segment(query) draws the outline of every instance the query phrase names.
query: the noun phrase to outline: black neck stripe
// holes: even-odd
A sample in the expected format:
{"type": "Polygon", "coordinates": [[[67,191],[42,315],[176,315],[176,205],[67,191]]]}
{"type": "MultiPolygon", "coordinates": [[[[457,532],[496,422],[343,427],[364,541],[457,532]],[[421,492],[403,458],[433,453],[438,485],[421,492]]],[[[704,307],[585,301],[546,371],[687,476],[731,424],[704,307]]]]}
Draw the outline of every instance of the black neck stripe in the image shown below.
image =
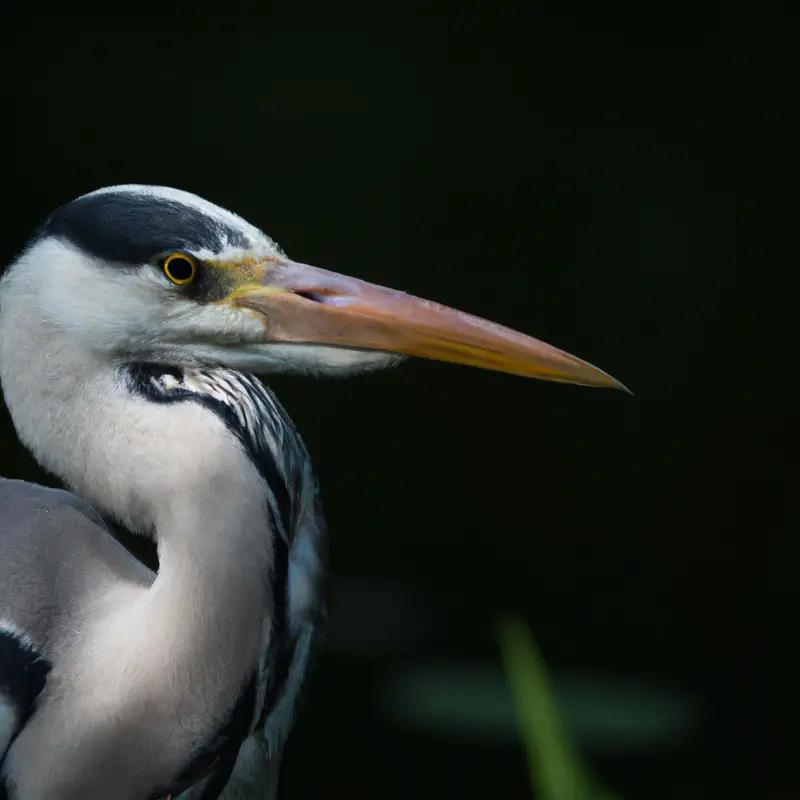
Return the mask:
{"type": "MultiPolygon", "coordinates": [[[[182,370],[153,364],[133,363],[123,368],[129,384],[135,392],[154,402],[162,403],[193,402],[201,404],[216,414],[241,443],[249,457],[268,486],[274,499],[274,513],[285,537],[290,538],[295,512],[295,494],[280,470],[274,452],[259,441],[256,430],[242,424],[232,405],[212,395],[193,391],[180,385],[166,389],[160,381],[165,376],[170,376],[180,382],[183,377],[182,370]]],[[[291,427],[291,432],[296,436],[290,421],[281,419],[276,424],[291,427]]],[[[238,388],[247,388],[247,383],[243,381],[238,388]]],[[[268,425],[268,420],[261,420],[264,425],[268,425]]]]}

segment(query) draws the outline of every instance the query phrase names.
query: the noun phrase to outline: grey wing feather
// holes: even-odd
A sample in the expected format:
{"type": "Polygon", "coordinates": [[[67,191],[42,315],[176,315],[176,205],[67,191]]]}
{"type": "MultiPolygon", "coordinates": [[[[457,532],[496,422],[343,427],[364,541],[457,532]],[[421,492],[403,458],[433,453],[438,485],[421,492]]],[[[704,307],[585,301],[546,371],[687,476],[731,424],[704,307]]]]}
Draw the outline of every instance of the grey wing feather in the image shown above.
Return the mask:
{"type": "Polygon", "coordinates": [[[35,708],[37,698],[43,690],[52,665],[69,636],[79,635],[83,622],[77,617],[95,592],[100,591],[115,581],[124,580],[149,586],[154,575],[114,539],[95,510],[87,503],[71,493],[24,482],[0,478],[0,769],[4,754],[35,708]]]}
{"type": "Polygon", "coordinates": [[[0,619],[22,631],[33,641],[42,646],[57,647],[59,638],[67,628],[66,620],[76,608],[90,602],[91,595],[101,593],[110,585],[124,580],[148,586],[154,579],[153,573],[126,550],[113,536],[92,506],[71,493],[15,480],[0,479],[0,619]]]}

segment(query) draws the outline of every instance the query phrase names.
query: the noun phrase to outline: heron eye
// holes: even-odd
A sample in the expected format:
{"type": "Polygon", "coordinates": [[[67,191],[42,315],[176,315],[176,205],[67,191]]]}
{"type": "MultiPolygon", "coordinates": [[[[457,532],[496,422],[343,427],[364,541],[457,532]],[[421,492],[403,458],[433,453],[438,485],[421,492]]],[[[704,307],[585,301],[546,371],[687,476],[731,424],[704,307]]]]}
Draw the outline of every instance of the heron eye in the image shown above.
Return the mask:
{"type": "Polygon", "coordinates": [[[163,268],[164,272],[171,282],[177,285],[186,285],[190,283],[195,279],[197,272],[197,268],[196,261],[190,256],[184,253],[175,253],[168,256],[163,263],[163,268]]]}

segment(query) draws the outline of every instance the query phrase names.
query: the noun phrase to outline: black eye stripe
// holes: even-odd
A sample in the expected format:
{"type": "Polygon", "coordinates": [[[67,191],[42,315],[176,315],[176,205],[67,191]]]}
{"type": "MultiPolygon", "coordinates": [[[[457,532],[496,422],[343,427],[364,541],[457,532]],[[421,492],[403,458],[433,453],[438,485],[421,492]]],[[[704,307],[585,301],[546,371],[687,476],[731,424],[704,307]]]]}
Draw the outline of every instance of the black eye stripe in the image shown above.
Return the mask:
{"type": "Polygon", "coordinates": [[[154,254],[177,248],[189,251],[206,250],[217,252],[224,246],[246,248],[253,245],[244,232],[187,204],[153,195],[119,191],[86,196],[73,201],[54,212],[41,229],[40,235],[52,235],[68,240],[87,252],[111,264],[137,266],[148,262],[154,254]]]}

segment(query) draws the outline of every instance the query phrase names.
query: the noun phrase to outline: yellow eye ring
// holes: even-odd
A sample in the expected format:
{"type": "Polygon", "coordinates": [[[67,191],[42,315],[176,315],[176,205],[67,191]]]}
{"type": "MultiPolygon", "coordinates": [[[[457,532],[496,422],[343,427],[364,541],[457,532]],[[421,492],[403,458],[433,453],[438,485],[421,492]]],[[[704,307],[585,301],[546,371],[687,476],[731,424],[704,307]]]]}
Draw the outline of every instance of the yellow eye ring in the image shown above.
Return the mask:
{"type": "Polygon", "coordinates": [[[188,285],[195,279],[197,272],[197,265],[195,259],[186,253],[173,253],[166,258],[163,263],[163,270],[168,279],[177,285],[182,286],[188,285]]]}

